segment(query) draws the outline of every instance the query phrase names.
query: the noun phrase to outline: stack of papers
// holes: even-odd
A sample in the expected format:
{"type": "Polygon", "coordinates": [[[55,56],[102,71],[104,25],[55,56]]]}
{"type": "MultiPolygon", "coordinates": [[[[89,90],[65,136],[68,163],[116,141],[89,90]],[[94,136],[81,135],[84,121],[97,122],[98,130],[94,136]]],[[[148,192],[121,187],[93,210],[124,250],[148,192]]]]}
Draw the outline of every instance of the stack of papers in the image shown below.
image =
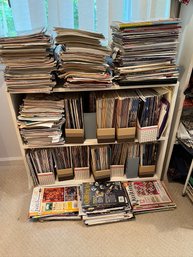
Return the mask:
{"type": "Polygon", "coordinates": [[[19,92],[17,93],[26,92],[50,92],[52,88],[55,84],[52,80],[51,72],[55,69],[55,64],[51,50],[51,40],[50,36],[46,35],[44,30],[40,32],[23,36],[12,37],[8,37],[0,38],[0,56],[3,62],[6,66],[5,73],[5,79],[9,92],[19,92]]]}
{"type": "Polygon", "coordinates": [[[112,29],[112,37],[113,41],[112,46],[112,56],[115,69],[115,80],[121,84],[133,84],[176,83],[178,78],[179,72],[176,63],[176,52],[178,43],[179,31],[180,28],[178,19],[169,19],[167,20],[163,20],[148,22],[140,22],[128,23],[114,22],[111,27],[112,29]]]}
{"type": "Polygon", "coordinates": [[[59,51],[59,58],[60,62],[58,72],[58,79],[63,82],[65,87],[76,88],[87,88],[108,87],[112,85],[111,80],[111,76],[108,72],[108,66],[105,62],[105,58],[110,54],[110,50],[106,47],[101,45],[100,40],[104,39],[104,36],[102,34],[80,30],[69,29],[59,28],[54,28],[57,34],[56,39],[56,44],[60,45],[61,47],[59,51]]]}
{"type": "Polygon", "coordinates": [[[17,119],[18,119],[18,124],[20,131],[22,137],[25,144],[36,145],[44,145],[59,144],[63,144],[64,140],[62,131],[62,127],[65,121],[64,114],[64,100],[61,95],[57,95],[53,94],[52,95],[34,94],[30,94],[23,100],[23,104],[20,107],[19,115],[17,119]]]}

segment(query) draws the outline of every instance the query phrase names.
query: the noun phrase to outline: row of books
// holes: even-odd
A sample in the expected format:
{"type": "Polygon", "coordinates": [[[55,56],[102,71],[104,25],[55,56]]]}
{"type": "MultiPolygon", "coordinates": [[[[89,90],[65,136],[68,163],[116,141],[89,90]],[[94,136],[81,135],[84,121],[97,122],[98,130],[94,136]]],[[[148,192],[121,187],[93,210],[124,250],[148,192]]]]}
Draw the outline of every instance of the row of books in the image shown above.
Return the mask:
{"type": "Polygon", "coordinates": [[[93,225],[130,220],[134,218],[135,214],[146,213],[156,211],[169,210],[173,210],[176,206],[172,200],[163,183],[158,180],[149,180],[145,181],[105,182],[100,182],[84,183],[79,186],[57,186],[35,187],[33,191],[29,212],[29,218],[34,221],[65,220],[78,219],[82,219],[85,225],[93,225]]]}
{"type": "Polygon", "coordinates": [[[72,88],[98,88],[111,87],[115,81],[121,85],[158,83],[176,83],[178,76],[178,69],[176,63],[176,52],[178,41],[180,27],[178,19],[171,19],[152,22],[128,23],[115,22],[111,25],[113,38],[112,50],[102,45],[101,41],[105,37],[100,33],[56,27],[54,31],[56,35],[54,39],[44,30],[15,37],[8,37],[0,38],[0,44],[1,48],[0,55],[6,67],[5,74],[5,79],[9,92],[42,92],[46,93],[51,92],[54,86],[62,86],[72,88]],[[106,59],[110,59],[110,55],[112,55],[114,66],[110,68],[114,70],[114,78],[106,59]]]}
{"type": "Polygon", "coordinates": [[[59,181],[68,180],[74,178],[80,180],[89,179],[91,170],[96,181],[107,180],[113,177],[123,177],[125,173],[127,178],[130,178],[140,176],[153,176],[154,174],[159,152],[158,144],[127,144],[122,144],[99,146],[93,146],[89,147],[85,146],[61,147],[51,148],[34,149],[26,151],[26,158],[31,174],[33,181],[35,185],[42,184],[54,184],[56,174],[59,181]]]}
{"type": "Polygon", "coordinates": [[[179,19],[166,19],[168,20],[149,21],[129,23],[115,22],[111,25],[112,33],[112,55],[114,66],[114,70],[115,74],[114,78],[120,85],[143,84],[168,83],[176,83],[178,78],[179,72],[176,62],[176,57],[180,28],[181,28],[179,19]]]}
{"type": "MultiPolygon", "coordinates": [[[[92,110],[96,110],[96,133],[99,142],[115,142],[115,133],[118,141],[134,140],[136,136],[136,127],[149,127],[154,126],[154,137],[145,141],[153,141],[160,137],[166,126],[170,105],[170,101],[169,97],[170,93],[168,89],[157,88],[153,89],[129,90],[105,92],[92,93],[92,100],[88,104],[92,103],[92,110]]],[[[21,135],[25,144],[38,146],[39,145],[64,144],[64,142],[75,143],[83,143],[84,139],[84,109],[88,99],[82,94],[59,94],[55,93],[50,95],[36,94],[27,94],[20,106],[19,114],[17,118],[21,135]]]]}

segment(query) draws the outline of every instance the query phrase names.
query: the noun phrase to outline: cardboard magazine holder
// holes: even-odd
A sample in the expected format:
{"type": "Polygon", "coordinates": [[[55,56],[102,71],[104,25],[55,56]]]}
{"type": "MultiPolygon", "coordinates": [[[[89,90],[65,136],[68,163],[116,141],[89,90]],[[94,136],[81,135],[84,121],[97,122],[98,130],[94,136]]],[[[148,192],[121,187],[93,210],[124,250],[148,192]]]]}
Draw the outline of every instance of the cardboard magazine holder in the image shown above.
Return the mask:
{"type": "Polygon", "coordinates": [[[127,178],[134,178],[138,177],[139,163],[139,157],[136,157],[132,158],[128,157],[126,161],[125,169],[125,173],[127,178]]]}
{"type": "Polygon", "coordinates": [[[65,139],[66,143],[83,143],[84,141],[84,129],[67,129],[66,127],[65,132],[65,139]]]}
{"type": "Polygon", "coordinates": [[[57,173],[58,181],[61,181],[73,179],[74,175],[73,170],[72,168],[67,168],[63,169],[57,169],[56,172],[57,173]]]}
{"type": "Polygon", "coordinates": [[[139,177],[150,177],[154,175],[155,174],[156,166],[157,165],[146,165],[148,166],[139,165],[139,177]]]}
{"type": "Polygon", "coordinates": [[[99,143],[107,143],[114,142],[115,140],[115,128],[97,128],[97,139],[99,143]]]}
{"type": "Polygon", "coordinates": [[[76,180],[80,180],[89,179],[90,177],[90,168],[88,167],[74,167],[74,175],[76,180]]]}
{"type": "Polygon", "coordinates": [[[52,172],[42,172],[44,173],[39,173],[37,174],[39,182],[40,185],[55,184],[55,174],[52,172]]]}
{"type": "Polygon", "coordinates": [[[95,181],[106,181],[110,180],[110,173],[111,173],[110,169],[105,169],[107,170],[99,170],[93,171],[93,174],[95,181]]]}
{"type": "Polygon", "coordinates": [[[111,165],[110,168],[111,174],[111,178],[116,177],[123,177],[124,175],[124,165],[111,165]]]}
{"type": "Polygon", "coordinates": [[[116,138],[118,142],[133,141],[134,141],[136,132],[136,127],[130,127],[126,128],[116,128],[116,138]]]}

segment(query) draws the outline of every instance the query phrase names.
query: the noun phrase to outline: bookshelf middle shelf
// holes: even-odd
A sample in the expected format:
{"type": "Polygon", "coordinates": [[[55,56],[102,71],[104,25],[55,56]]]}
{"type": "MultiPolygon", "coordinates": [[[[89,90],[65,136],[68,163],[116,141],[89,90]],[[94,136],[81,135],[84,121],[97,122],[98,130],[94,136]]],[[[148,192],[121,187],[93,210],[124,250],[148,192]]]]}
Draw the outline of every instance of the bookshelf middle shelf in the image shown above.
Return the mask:
{"type": "MultiPolygon", "coordinates": [[[[98,144],[97,139],[84,139],[86,140],[82,143],[78,143],[72,144],[66,143],[58,145],[59,144],[45,145],[25,145],[24,143],[23,148],[26,149],[49,148],[64,147],[81,146],[90,146],[105,145],[120,144],[120,142],[114,141],[116,142],[99,143],[98,144]]],[[[168,138],[165,136],[163,136],[156,140],[156,142],[164,141],[168,138]]],[[[124,142],[129,144],[135,143],[139,143],[138,139],[133,140],[135,141],[128,142],[124,142]]],[[[155,141],[147,141],[149,142],[144,142],[147,143],[152,143],[155,141]]]]}

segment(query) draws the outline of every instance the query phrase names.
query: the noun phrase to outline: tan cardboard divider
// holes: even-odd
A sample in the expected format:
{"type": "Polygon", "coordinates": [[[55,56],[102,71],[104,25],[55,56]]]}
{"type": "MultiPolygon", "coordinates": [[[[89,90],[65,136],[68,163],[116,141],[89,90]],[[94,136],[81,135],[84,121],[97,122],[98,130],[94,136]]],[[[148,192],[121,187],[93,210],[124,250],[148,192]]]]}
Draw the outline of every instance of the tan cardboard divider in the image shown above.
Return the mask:
{"type": "Polygon", "coordinates": [[[65,129],[65,139],[66,143],[83,143],[84,141],[84,129],[65,129]]]}
{"type": "Polygon", "coordinates": [[[143,166],[139,165],[139,177],[144,177],[153,176],[155,173],[156,166],[155,165],[143,166]]]}
{"type": "Polygon", "coordinates": [[[115,128],[98,128],[97,131],[97,139],[99,143],[107,143],[114,142],[115,140],[115,128]]]}
{"type": "Polygon", "coordinates": [[[127,128],[117,128],[116,131],[116,138],[118,142],[133,141],[134,141],[136,133],[136,127],[129,127],[127,128]]]}

